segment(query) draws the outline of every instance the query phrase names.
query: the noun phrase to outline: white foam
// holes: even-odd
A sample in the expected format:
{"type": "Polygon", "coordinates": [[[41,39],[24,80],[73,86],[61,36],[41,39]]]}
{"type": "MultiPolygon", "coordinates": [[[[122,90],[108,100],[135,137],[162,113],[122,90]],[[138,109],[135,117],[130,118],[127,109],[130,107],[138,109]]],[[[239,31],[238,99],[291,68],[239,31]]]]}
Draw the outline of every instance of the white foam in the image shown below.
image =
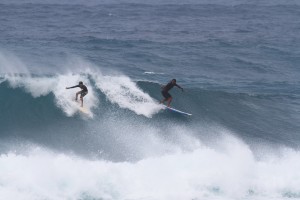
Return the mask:
{"type": "Polygon", "coordinates": [[[154,75],[158,74],[156,75],[163,75],[164,73],[153,72],[151,71],[148,71],[144,72],[144,74],[154,75]]]}
{"type": "Polygon", "coordinates": [[[93,75],[93,79],[94,79],[98,88],[105,94],[110,102],[118,104],[121,108],[125,108],[130,110],[134,112],[139,115],[143,115],[147,117],[152,117],[152,115],[158,112],[162,108],[159,104],[146,93],[141,90],[130,78],[123,75],[115,76],[111,75],[109,76],[98,73],[93,75]]]}
{"type": "Polygon", "coordinates": [[[288,149],[281,149],[282,156],[269,153],[267,157],[256,159],[248,146],[233,138],[219,138],[219,147],[216,149],[209,147],[204,147],[188,152],[182,152],[144,159],[134,163],[125,162],[117,163],[101,160],[93,161],[63,154],[52,153],[41,149],[33,149],[26,155],[19,155],[12,153],[0,156],[0,186],[0,196],[4,199],[25,200],[30,199],[53,199],[57,200],[70,199],[148,199],[162,200],[173,199],[177,200],[188,199],[256,199],[284,199],[285,195],[295,195],[299,199],[300,171],[300,152],[288,149]]]}
{"type": "Polygon", "coordinates": [[[56,105],[64,111],[69,116],[71,116],[78,111],[77,103],[72,101],[75,97],[74,91],[66,91],[64,87],[77,84],[80,80],[87,84],[90,93],[84,98],[86,108],[92,117],[91,109],[96,106],[97,102],[94,92],[88,79],[80,73],[91,75],[96,83],[96,85],[107,97],[112,103],[116,103],[122,108],[128,109],[139,115],[150,117],[163,108],[159,104],[146,93],[141,90],[130,78],[123,75],[102,75],[102,74],[98,67],[78,57],[74,56],[69,57],[63,68],[64,74],[53,77],[32,77],[25,64],[15,56],[9,53],[4,54],[0,52],[0,73],[4,73],[5,79],[9,81],[11,87],[15,88],[20,87],[24,88],[26,92],[30,93],[35,98],[49,94],[51,92],[55,95],[56,101],[56,105]]]}
{"type": "Polygon", "coordinates": [[[0,77],[0,84],[6,81],[7,80],[3,77],[0,77]]]}
{"type": "Polygon", "coordinates": [[[88,87],[89,91],[88,95],[84,99],[84,106],[88,113],[88,117],[93,117],[92,108],[97,106],[98,101],[92,88],[88,78],[84,75],[77,74],[77,75],[70,74],[66,75],[58,75],[50,77],[37,77],[15,75],[6,75],[5,78],[9,83],[11,87],[16,88],[20,87],[25,89],[25,91],[29,93],[35,98],[42,96],[48,95],[49,93],[53,93],[55,97],[55,103],[58,107],[62,109],[64,113],[68,116],[73,116],[77,112],[80,107],[80,103],[74,101],[76,92],[80,90],[80,88],[75,89],[71,90],[66,90],[66,87],[70,86],[77,85],[79,81],[83,81],[86,86],[88,87]]]}
{"type": "Polygon", "coordinates": [[[79,81],[83,81],[83,83],[87,86],[89,91],[88,93],[84,98],[84,106],[87,111],[89,116],[92,117],[93,115],[91,111],[92,108],[97,106],[98,102],[98,99],[97,99],[94,91],[89,80],[86,76],[68,74],[70,75],[62,75],[58,76],[57,82],[57,86],[58,86],[55,91],[54,94],[56,98],[56,103],[68,116],[72,116],[75,112],[77,112],[80,105],[79,102],[79,95],[78,98],[78,102],[74,101],[76,92],[80,91],[80,88],[69,89],[67,90],[64,88],[67,87],[77,85],[79,81]]]}
{"type": "Polygon", "coordinates": [[[40,78],[36,77],[34,78],[29,75],[7,75],[6,73],[5,78],[9,83],[12,88],[16,88],[20,87],[25,89],[26,92],[30,93],[33,97],[38,98],[36,97],[44,96],[50,93],[56,86],[56,77],[52,78],[48,78],[46,77],[40,78]]]}
{"type": "MultiPolygon", "coordinates": [[[[58,107],[62,109],[67,116],[73,116],[78,111],[79,103],[75,102],[75,94],[78,90],[74,89],[66,90],[65,87],[70,86],[77,85],[79,81],[83,81],[87,86],[89,90],[88,94],[84,99],[84,106],[88,111],[90,117],[93,117],[92,108],[97,106],[98,102],[95,93],[87,75],[75,74],[68,73],[70,74],[59,75],[48,77],[33,77],[29,75],[17,75],[5,74],[4,79],[8,81],[11,87],[16,88],[23,88],[35,98],[47,95],[52,92],[55,97],[55,102],[58,107]]],[[[116,103],[122,108],[128,109],[139,115],[143,115],[147,117],[152,117],[152,115],[158,112],[162,109],[162,106],[160,105],[146,93],[141,90],[130,78],[122,75],[117,76],[109,75],[103,75],[98,71],[97,73],[89,71],[89,73],[96,83],[96,87],[100,89],[112,103],[116,103]]]]}
{"type": "Polygon", "coordinates": [[[88,95],[84,99],[84,106],[87,111],[89,117],[93,117],[92,108],[96,107],[98,103],[98,99],[97,99],[89,80],[85,75],[81,74],[83,68],[86,75],[87,74],[91,72],[92,65],[79,58],[74,56],[70,58],[63,68],[65,71],[69,72],[63,75],[49,76],[32,76],[26,65],[23,61],[11,53],[2,50],[0,53],[0,74],[2,74],[0,82],[7,81],[12,88],[24,88],[25,91],[31,94],[34,98],[38,98],[42,96],[48,95],[49,93],[53,93],[55,97],[55,103],[58,107],[62,109],[64,113],[68,116],[72,116],[80,109],[80,103],[74,102],[75,94],[78,90],[75,89],[71,90],[64,89],[69,86],[77,85],[79,81],[83,81],[87,86],[89,90],[88,95]],[[74,76],[71,72],[78,72],[74,76]]]}
{"type": "Polygon", "coordinates": [[[3,51],[1,51],[0,54],[0,73],[4,74],[8,74],[12,75],[17,73],[20,74],[29,74],[29,72],[27,68],[20,59],[11,53],[3,51]]]}

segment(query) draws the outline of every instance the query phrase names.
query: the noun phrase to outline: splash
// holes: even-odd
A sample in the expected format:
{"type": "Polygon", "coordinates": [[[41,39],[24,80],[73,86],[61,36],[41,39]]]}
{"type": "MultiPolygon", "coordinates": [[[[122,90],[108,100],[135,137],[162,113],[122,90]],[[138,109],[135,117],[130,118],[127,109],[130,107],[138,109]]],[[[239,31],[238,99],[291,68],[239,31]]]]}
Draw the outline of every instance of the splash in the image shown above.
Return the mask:
{"type": "Polygon", "coordinates": [[[187,199],[282,199],[290,197],[299,198],[300,175],[299,170],[300,165],[299,152],[288,149],[281,149],[281,155],[270,154],[257,160],[251,150],[242,142],[234,138],[222,138],[219,143],[219,148],[215,148],[204,146],[188,152],[178,152],[172,154],[143,159],[135,163],[125,162],[116,163],[103,160],[88,160],[64,154],[58,154],[39,148],[31,150],[25,155],[18,155],[14,153],[2,154],[0,158],[0,183],[1,187],[0,196],[4,199],[98,199],[154,199],[158,200],[173,199],[178,200],[187,199]]]}
{"type": "Polygon", "coordinates": [[[23,88],[26,92],[31,94],[34,98],[38,98],[42,96],[48,95],[49,93],[53,93],[55,98],[55,104],[68,116],[72,116],[79,111],[80,106],[78,102],[75,101],[75,94],[78,89],[70,90],[66,90],[66,87],[72,85],[77,85],[79,81],[83,81],[87,86],[89,88],[89,92],[87,98],[84,98],[84,106],[87,110],[88,116],[93,117],[92,109],[97,106],[98,100],[93,89],[89,80],[86,75],[78,75],[69,74],[67,75],[61,75],[41,77],[34,77],[30,75],[5,75],[5,80],[7,80],[9,84],[12,88],[23,88]]]}
{"type": "Polygon", "coordinates": [[[77,85],[79,81],[83,81],[86,86],[88,87],[89,91],[88,95],[84,98],[84,107],[87,109],[89,117],[93,117],[93,113],[92,110],[98,106],[99,102],[95,89],[98,89],[103,92],[109,101],[116,104],[121,108],[128,109],[139,115],[142,115],[146,117],[151,117],[162,109],[162,106],[157,103],[157,101],[152,98],[146,93],[141,90],[130,78],[123,75],[119,76],[107,75],[103,75],[98,71],[97,73],[91,72],[83,74],[71,74],[48,76],[33,76],[30,74],[13,74],[15,75],[8,74],[4,75],[2,81],[7,81],[12,88],[23,88],[26,92],[31,94],[35,98],[48,95],[49,93],[53,93],[55,97],[55,104],[68,116],[72,116],[79,110],[79,102],[75,102],[75,94],[79,89],[66,90],[67,86],[77,85]],[[94,81],[96,85],[93,85],[94,81]]]}
{"type": "Polygon", "coordinates": [[[103,75],[99,74],[92,76],[96,83],[96,87],[100,89],[112,103],[118,104],[121,108],[125,108],[130,110],[134,112],[139,115],[143,115],[147,117],[152,117],[153,114],[157,113],[161,110],[161,106],[152,98],[146,93],[141,90],[130,78],[123,75],[117,76],[111,76],[103,75]]]}

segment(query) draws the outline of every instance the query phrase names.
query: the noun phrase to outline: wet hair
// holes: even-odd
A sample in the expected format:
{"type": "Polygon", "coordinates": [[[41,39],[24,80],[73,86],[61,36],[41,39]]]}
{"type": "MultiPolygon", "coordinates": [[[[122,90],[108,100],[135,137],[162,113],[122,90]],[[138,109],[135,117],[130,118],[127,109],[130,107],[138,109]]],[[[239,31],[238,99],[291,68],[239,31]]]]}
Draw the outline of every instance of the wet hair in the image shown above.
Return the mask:
{"type": "Polygon", "coordinates": [[[84,83],[81,81],[80,80],[79,85],[84,83]]]}
{"type": "Polygon", "coordinates": [[[176,79],[173,79],[171,80],[176,82],[176,79]]]}

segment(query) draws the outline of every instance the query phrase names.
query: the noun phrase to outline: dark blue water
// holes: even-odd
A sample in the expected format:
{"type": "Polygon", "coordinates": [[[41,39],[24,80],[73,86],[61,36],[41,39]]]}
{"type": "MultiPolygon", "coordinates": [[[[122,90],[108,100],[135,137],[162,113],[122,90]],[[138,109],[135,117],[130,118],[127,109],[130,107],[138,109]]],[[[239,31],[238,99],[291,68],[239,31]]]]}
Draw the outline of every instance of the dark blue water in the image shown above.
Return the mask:
{"type": "Polygon", "coordinates": [[[300,48],[300,4],[296,1],[188,1],[184,2],[174,1],[76,1],[12,1],[2,0],[0,4],[0,183],[0,197],[6,199],[296,199],[300,198],[299,150],[300,144],[300,83],[299,78],[300,48]],[[170,90],[173,97],[172,107],[194,114],[190,117],[162,110],[156,101],[162,99],[159,86],[174,78],[184,89],[183,93],[176,88],[170,90]],[[79,110],[79,105],[74,100],[77,89],[68,90],[64,88],[75,85],[82,80],[89,89],[89,93],[84,99],[84,112],[79,110]]]}

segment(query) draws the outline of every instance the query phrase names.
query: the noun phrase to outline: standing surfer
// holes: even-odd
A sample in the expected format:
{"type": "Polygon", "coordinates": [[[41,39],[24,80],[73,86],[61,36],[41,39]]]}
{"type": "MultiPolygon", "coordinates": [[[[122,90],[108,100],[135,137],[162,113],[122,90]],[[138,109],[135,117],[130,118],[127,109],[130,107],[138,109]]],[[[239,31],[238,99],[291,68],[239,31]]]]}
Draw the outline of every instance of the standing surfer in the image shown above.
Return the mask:
{"type": "Polygon", "coordinates": [[[179,88],[183,91],[183,88],[181,87],[177,84],[176,83],[176,79],[172,79],[167,85],[163,86],[162,85],[162,90],[161,92],[164,98],[161,102],[160,100],[160,103],[164,103],[166,100],[168,103],[168,105],[166,106],[170,107],[170,104],[172,100],[172,96],[169,94],[169,90],[170,90],[175,86],[179,88]]]}
{"type": "Polygon", "coordinates": [[[78,96],[80,93],[81,107],[83,107],[83,97],[88,94],[88,90],[86,86],[84,85],[82,81],[81,82],[80,80],[79,85],[74,86],[70,87],[66,87],[66,89],[70,89],[78,87],[81,88],[81,91],[80,91],[76,93],[76,97],[75,99],[77,102],[78,96]]]}

